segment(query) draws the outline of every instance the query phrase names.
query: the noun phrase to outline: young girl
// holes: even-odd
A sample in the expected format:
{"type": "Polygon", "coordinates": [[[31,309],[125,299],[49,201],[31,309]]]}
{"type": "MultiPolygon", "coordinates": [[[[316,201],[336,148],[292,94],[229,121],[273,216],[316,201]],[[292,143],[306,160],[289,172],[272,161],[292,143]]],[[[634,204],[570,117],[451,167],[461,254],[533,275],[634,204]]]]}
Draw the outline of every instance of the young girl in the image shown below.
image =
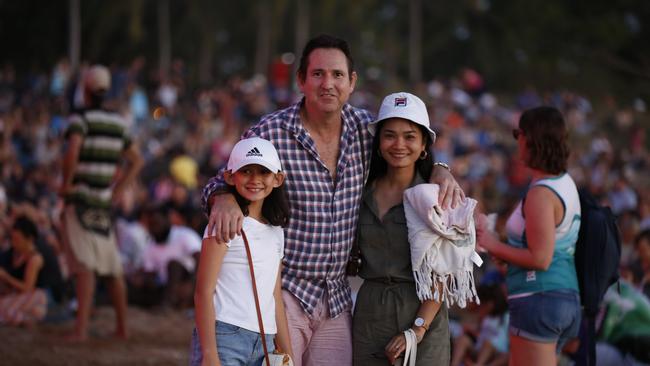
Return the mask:
{"type": "MultiPolygon", "coordinates": [[[[277,344],[285,352],[292,356],[285,311],[281,295],[281,262],[284,250],[284,236],[282,228],[288,221],[289,210],[283,187],[284,177],[278,155],[274,147],[269,141],[259,138],[250,138],[238,142],[232,150],[224,176],[245,215],[242,227],[249,241],[264,328],[269,352],[273,350],[273,337],[277,334],[277,344]]],[[[225,245],[219,245],[213,235],[205,231],[198,270],[195,294],[196,328],[193,335],[191,365],[262,365],[264,358],[247,255],[242,237],[238,236],[225,245]]]]}
{"type": "Polygon", "coordinates": [[[44,289],[46,280],[43,275],[46,262],[37,247],[36,241],[38,234],[37,226],[27,217],[19,216],[15,221],[11,230],[11,250],[0,255],[0,325],[4,324],[13,325],[33,324],[45,317],[47,308],[47,299],[44,289]]]}

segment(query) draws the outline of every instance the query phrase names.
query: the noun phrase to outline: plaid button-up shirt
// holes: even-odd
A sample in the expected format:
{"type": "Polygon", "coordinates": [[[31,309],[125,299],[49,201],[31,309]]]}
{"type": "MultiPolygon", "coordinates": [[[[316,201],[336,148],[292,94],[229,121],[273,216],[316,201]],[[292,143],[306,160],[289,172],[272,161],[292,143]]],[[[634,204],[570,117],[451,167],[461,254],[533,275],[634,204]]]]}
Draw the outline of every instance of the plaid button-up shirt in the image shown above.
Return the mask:
{"type": "MultiPolygon", "coordinates": [[[[283,170],[286,174],[285,186],[290,206],[290,220],[285,232],[285,256],[283,262],[282,287],[296,296],[300,301],[305,311],[312,314],[320,298],[327,290],[330,316],[334,317],[351,308],[351,290],[345,274],[345,270],[352,244],[355,238],[360,203],[365,178],[369,164],[372,139],[366,127],[373,117],[366,111],[346,104],[342,110],[342,133],[335,181],[318,153],[314,142],[299,119],[302,102],[263,117],[259,123],[244,133],[244,138],[256,136],[269,140],[275,145],[282,163],[283,170]]],[[[222,169],[208,184],[203,192],[202,200],[204,208],[209,215],[208,198],[213,192],[223,189],[222,169]]]]}

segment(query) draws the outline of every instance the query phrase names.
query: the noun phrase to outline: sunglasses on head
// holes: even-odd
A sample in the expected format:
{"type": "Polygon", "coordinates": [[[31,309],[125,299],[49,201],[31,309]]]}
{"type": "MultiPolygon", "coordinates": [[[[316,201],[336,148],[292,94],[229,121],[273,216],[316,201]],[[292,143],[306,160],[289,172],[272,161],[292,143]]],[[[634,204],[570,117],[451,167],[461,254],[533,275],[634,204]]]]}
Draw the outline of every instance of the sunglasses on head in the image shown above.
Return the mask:
{"type": "Polygon", "coordinates": [[[523,135],[523,131],[519,129],[513,129],[512,131],[512,135],[515,140],[518,140],[519,136],[521,136],[523,135]]]}

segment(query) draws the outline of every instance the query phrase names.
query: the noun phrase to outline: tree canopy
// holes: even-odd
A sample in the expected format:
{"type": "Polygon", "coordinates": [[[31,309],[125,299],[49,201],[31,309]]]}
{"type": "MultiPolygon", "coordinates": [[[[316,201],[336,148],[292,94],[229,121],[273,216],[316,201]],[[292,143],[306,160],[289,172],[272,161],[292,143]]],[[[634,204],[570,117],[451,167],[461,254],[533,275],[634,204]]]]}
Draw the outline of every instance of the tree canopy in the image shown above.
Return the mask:
{"type": "MultiPolygon", "coordinates": [[[[350,42],[362,78],[377,77],[384,82],[406,83],[409,78],[409,34],[414,16],[419,16],[421,25],[421,75],[424,80],[455,75],[464,67],[470,67],[482,74],[490,87],[507,90],[532,85],[542,88],[569,88],[595,93],[650,97],[650,2],[642,0],[533,0],[523,1],[501,0],[468,0],[452,2],[441,0],[359,0],[353,1],[263,0],[254,2],[213,0],[164,1],[148,0],[112,1],[84,0],[79,2],[81,21],[81,59],[93,62],[126,64],[138,56],[145,56],[149,67],[158,67],[161,49],[159,6],[168,6],[169,15],[169,43],[172,57],[184,60],[195,84],[216,82],[234,74],[251,75],[261,62],[268,62],[278,55],[300,49],[297,18],[301,11],[306,14],[307,38],[324,31],[346,38],[350,42]],[[418,12],[409,12],[409,6],[418,6],[418,12]],[[367,70],[375,70],[369,77],[367,70]]],[[[39,70],[48,71],[57,60],[68,55],[70,1],[0,0],[0,64],[11,64],[20,72],[39,70]]]]}

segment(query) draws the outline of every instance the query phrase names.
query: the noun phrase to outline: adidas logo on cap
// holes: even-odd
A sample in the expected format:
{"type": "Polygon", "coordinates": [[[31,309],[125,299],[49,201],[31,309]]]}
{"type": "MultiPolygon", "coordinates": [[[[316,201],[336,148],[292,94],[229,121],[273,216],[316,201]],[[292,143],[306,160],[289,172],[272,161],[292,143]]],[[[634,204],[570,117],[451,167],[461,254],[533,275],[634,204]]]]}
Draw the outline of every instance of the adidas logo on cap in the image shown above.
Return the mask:
{"type": "Polygon", "coordinates": [[[276,173],[281,170],[281,162],[273,144],[269,141],[258,137],[253,137],[241,140],[234,146],[226,168],[232,172],[235,172],[244,166],[252,164],[262,165],[272,172],[276,173]]]}
{"type": "Polygon", "coordinates": [[[255,156],[259,157],[263,157],[263,154],[259,151],[257,147],[255,147],[248,152],[247,151],[246,157],[255,156]]]}

